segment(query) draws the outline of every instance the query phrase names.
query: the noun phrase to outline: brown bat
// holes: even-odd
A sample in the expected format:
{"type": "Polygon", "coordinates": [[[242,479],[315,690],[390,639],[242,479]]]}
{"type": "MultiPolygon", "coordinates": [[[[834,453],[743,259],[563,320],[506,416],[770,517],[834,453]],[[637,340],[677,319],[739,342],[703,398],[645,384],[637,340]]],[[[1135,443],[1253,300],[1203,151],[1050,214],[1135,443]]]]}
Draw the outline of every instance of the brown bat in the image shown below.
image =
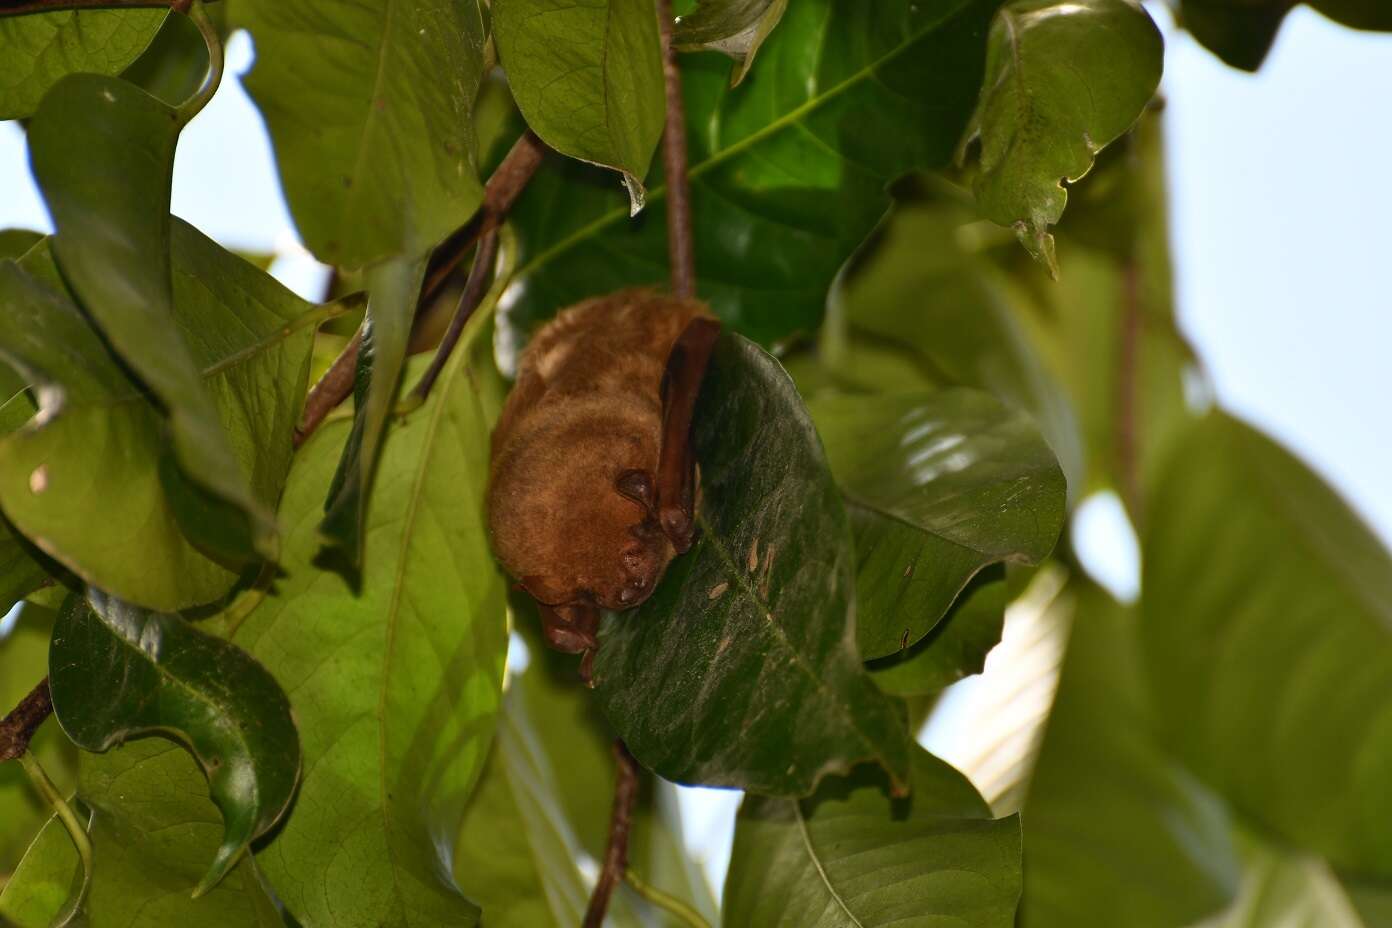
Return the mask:
{"type": "Polygon", "coordinates": [[[536,333],[521,357],[518,375],[493,434],[488,509],[493,548],[503,566],[539,604],[547,643],[565,653],[584,653],[581,674],[588,682],[601,609],[625,610],[649,598],[672,558],[690,548],[694,527],[696,467],[690,439],[693,411],[720,324],[702,303],[645,290],[627,290],[569,307],[536,333]]]}

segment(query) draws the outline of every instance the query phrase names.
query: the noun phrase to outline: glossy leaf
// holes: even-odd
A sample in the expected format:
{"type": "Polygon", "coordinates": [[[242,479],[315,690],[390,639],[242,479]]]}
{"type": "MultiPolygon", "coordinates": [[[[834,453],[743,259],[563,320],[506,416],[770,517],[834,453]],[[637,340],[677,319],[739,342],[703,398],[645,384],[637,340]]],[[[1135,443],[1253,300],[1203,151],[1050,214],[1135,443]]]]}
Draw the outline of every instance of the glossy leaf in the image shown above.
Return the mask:
{"type": "MultiPolygon", "coordinates": [[[[208,797],[202,774],[183,750],[160,739],[141,739],[104,755],[83,755],[78,797],[91,812],[90,832],[96,864],[83,915],[88,928],[125,928],[129,926],[196,925],[205,928],[282,928],[284,923],[251,858],[246,856],[218,886],[195,900],[191,892],[222,837],[222,821],[208,797]]],[[[50,928],[49,919],[66,897],[79,862],[61,826],[53,819],[44,829],[0,899],[0,912],[21,928],[50,928]]]]}
{"type": "MultiPolygon", "coordinates": [[[[698,292],[732,328],[764,344],[815,329],[821,318],[828,288],[839,266],[864,239],[888,206],[885,184],[909,169],[947,165],[978,95],[984,62],[983,31],[999,0],[878,0],[798,0],[760,51],[759,79],[729,90],[727,69],[713,56],[683,57],[698,292]]],[[[654,180],[646,213],[630,222],[627,201],[608,178],[580,165],[553,163],[538,174],[511,215],[522,242],[515,296],[502,319],[503,344],[520,345],[537,325],[568,304],[633,284],[666,285],[667,252],[661,205],[665,190],[654,180]]]]}
{"type": "Polygon", "coordinates": [[[962,678],[982,672],[987,655],[1001,640],[1005,612],[1010,596],[1003,570],[998,567],[984,569],[964,588],[951,608],[925,637],[902,652],[870,663],[869,667],[874,681],[881,690],[900,696],[935,696],[962,678]]]}
{"type": "Polygon", "coordinates": [[[914,749],[912,793],[905,799],[891,800],[882,775],[863,767],[846,779],[826,780],[815,797],[798,801],[748,796],[741,807],[725,897],[725,924],[773,928],[958,924],[982,928],[1013,927],[1021,888],[1019,818],[992,819],[987,805],[963,775],[921,749],[914,749]]]}
{"type": "Polygon", "coordinates": [[[1025,875],[1021,922],[1040,928],[1072,928],[1079,925],[1116,924],[1145,928],[1189,925],[1224,908],[1236,895],[1241,869],[1226,807],[1156,742],[1154,711],[1144,685],[1135,616],[1096,588],[1075,582],[1064,594],[1071,607],[1069,642],[1054,703],[1024,804],[1025,875]]]}
{"type": "MultiPolygon", "coordinates": [[[[22,268],[0,264],[0,355],[20,363],[33,375],[44,412],[24,429],[0,440],[0,505],[19,530],[47,553],[100,589],[151,608],[170,610],[208,603],[226,594],[237,575],[188,543],[159,467],[171,452],[162,413],[127,374],[67,295],[45,248],[27,254],[22,268]]],[[[342,307],[307,305],[269,277],[224,250],[182,222],[173,223],[175,329],[186,341],[223,426],[231,436],[235,465],[250,475],[252,488],[263,506],[275,505],[289,465],[291,437],[305,390],[314,327],[342,307]]]]}
{"type": "Polygon", "coordinates": [[[707,49],[721,52],[734,59],[735,66],[731,76],[731,86],[738,85],[747,74],[760,47],[778,24],[787,8],[788,0],[699,0],[696,10],[678,19],[674,37],[677,48],[684,51],[707,49]]]}
{"type": "Polygon", "coordinates": [[[907,787],[909,743],[895,704],[881,695],[861,668],[854,644],[854,558],[846,515],[813,426],[789,378],[769,355],[741,337],[727,334],[717,345],[697,409],[693,440],[703,476],[698,541],[688,553],[674,560],[654,595],[639,609],[605,617],[594,673],[598,701],[611,724],[644,766],[673,782],[736,787],[785,797],[811,794],[822,777],[867,760],[882,764],[898,787],[907,787]]]}
{"type": "Polygon", "coordinates": [[[477,174],[471,113],[484,69],[484,31],[478,0],[371,0],[346,6],[333,0],[310,0],[289,4],[276,0],[243,0],[232,7],[229,26],[249,29],[257,49],[257,63],[243,81],[268,125],[285,194],[302,240],[325,264],[358,268],[398,255],[420,256],[468,218],[480,202],[482,190],[477,174]]]}
{"type": "Polygon", "coordinates": [[[999,224],[1013,227],[1024,246],[1057,276],[1057,264],[1048,227],[1060,220],[1068,197],[1063,184],[1078,181],[1092,168],[1094,155],[1133,125],[1157,88],[1163,65],[1163,39],[1144,9],[1129,0],[1013,0],[1000,9],[991,28],[986,74],[981,100],[963,144],[979,146],[979,170],[972,184],[982,213],[999,224]]]}
{"type": "MultiPolygon", "coordinates": [[[[32,165],[57,230],[50,247],[69,287],[115,351],[168,412],[173,451],[184,476],[213,497],[212,504],[233,507],[246,523],[239,532],[249,543],[229,552],[246,563],[258,556],[274,559],[277,543],[272,508],[258,498],[236,456],[212,395],[204,384],[191,341],[176,325],[171,267],[171,220],[168,212],[175,145],[183,123],[174,109],[118,78],[81,74],[62,79],[46,96],[28,132],[32,165]]],[[[203,538],[200,522],[185,524],[196,542],[227,547],[225,539],[203,538]]]]}
{"type": "Polygon", "coordinates": [[[136,735],[158,733],[175,737],[190,750],[208,777],[211,797],[223,814],[225,835],[197,892],[206,892],[229,872],[252,841],[270,829],[287,810],[300,772],[300,748],[288,701],[273,677],[241,650],[218,638],[202,633],[178,616],[148,612],[91,591],[88,603],[75,596],[68,600],[55,628],[49,660],[55,714],[70,738],[86,751],[104,752],[136,735]]]}
{"type": "Polygon", "coordinates": [[[79,71],[115,75],[142,54],[168,15],[167,9],[130,9],[126,10],[61,11],[32,15],[0,17],[0,120],[24,118],[35,113],[46,91],[66,75],[79,71]]]}
{"type": "Polygon", "coordinates": [[[574,158],[620,171],[631,196],[634,213],[642,207],[645,196],[643,183],[666,120],[658,25],[651,0],[498,0],[491,8],[494,37],[515,101],[532,130],[552,148],[574,158]]]}
{"type": "Polygon", "coordinates": [[[1372,877],[1392,877],[1392,833],[1381,824],[1392,818],[1392,675],[1392,556],[1322,480],[1275,443],[1234,419],[1213,413],[1176,447],[1152,500],[1151,520],[1143,538],[1143,641],[1147,673],[1156,696],[1163,742],[1244,815],[1291,845],[1325,856],[1336,866],[1372,877]]]}
{"type": "MultiPolygon", "coordinates": [[[[1284,18],[1296,4],[1287,0],[1181,0],[1177,7],[1180,23],[1202,44],[1231,66],[1249,71],[1257,71],[1273,44],[1284,18]]],[[[1309,5],[1326,17],[1351,28],[1392,32],[1392,9],[1380,0],[1310,0],[1309,5]]]]}
{"type": "Polygon", "coordinates": [[[905,650],[931,631],[969,580],[986,565],[1008,561],[1036,564],[1052,550],[1063,522],[1067,486],[1054,455],[1028,417],[980,390],[949,389],[936,392],[867,397],[846,396],[821,398],[810,408],[852,521],[857,559],[857,642],[863,659],[877,659],[905,650]]]}
{"type": "Polygon", "coordinates": [[[488,434],[500,403],[501,388],[487,358],[486,318],[477,317],[425,405],[408,414],[388,432],[367,522],[366,551],[360,589],[315,564],[321,550],[317,526],[323,495],[350,428],[341,420],[324,424],[299,451],[280,511],[288,528],[285,576],[239,626],[233,639],[263,662],[289,690],[302,734],[306,771],[294,813],[257,858],[291,913],[303,924],[332,926],[474,925],[479,913],[448,877],[448,864],[469,795],[485,763],[498,709],[507,637],[503,579],[491,562],[484,518],[484,488],[488,467],[488,434]]]}

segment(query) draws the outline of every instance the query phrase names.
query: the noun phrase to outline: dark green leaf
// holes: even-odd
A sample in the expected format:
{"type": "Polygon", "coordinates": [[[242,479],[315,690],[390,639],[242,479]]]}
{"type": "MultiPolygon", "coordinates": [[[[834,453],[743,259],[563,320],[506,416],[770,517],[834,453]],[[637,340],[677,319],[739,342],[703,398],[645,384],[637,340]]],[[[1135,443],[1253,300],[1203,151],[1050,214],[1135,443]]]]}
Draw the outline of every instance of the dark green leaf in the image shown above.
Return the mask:
{"type": "Polygon", "coordinates": [[[423,260],[394,259],[371,269],[366,276],[370,294],[355,382],[355,416],[352,430],[331,484],[321,530],[326,541],[342,549],[354,569],[361,568],[370,496],[383,437],[396,397],[406,356],[412,321],[425,269],[423,260]]]}
{"type": "Polygon", "coordinates": [[[973,185],[982,214],[1000,224],[1014,227],[1022,244],[1057,276],[1053,239],[1047,228],[1061,219],[1068,195],[1063,184],[1081,179],[1091,169],[1095,155],[1134,124],[1158,86],[1163,64],[1163,38],[1145,11],[1130,0],[1013,0],[1000,9],[991,28],[986,74],[980,103],[963,142],[965,146],[979,145],[979,170],[973,185]]]}
{"type": "MultiPolygon", "coordinates": [[[[45,237],[42,233],[26,229],[14,228],[0,229],[0,259],[17,259],[23,256],[28,250],[41,241],[45,237]]],[[[0,388],[0,395],[6,391],[0,388]]]]}
{"type": "Polygon", "coordinates": [[[306,771],[294,814],[257,858],[292,914],[307,926],[473,925],[479,914],[448,877],[450,858],[469,794],[483,767],[498,711],[506,638],[504,583],[491,558],[483,515],[489,435],[503,392],[488,357],[487,319],[476,317],[425,405],[411,412],[387,434],[367,522],[366,552],[360,590],[314,564],[321,550],[317,525],[323,494],[350,428],[345,421],[327,423],[299,450],[280,511],[287,527],[286,575],[238,628],[233,638],[265,663],[290,692],[302,734],[306,771]]]}
{"type": "Polygon", "coordinates": [[[146,50],[120,75],[123,79],[137,85],[153,96],[172,106],[177,106],[192,96],[202,84],[209,64],[207,44],[199,29],[189,16],[169,16],[146,50]]]}
{"type": "Polygon", "coordinates": [[[146,10],[64,11],[32,15],[0,17],[0,120],[23,118],[35,113],[46,91],[68,73],[91,72],[114,75],[136,59],[151,41],[168,15],[165,9],[146,10]]]}
{"type": "MultiPolygon", "coordinates": [[[[1178,5],[1178,17],[1181,23],[1196,39],[1229,65],[1248,71],[1257,71],[1271,47],[1286,15],[1297,4],[1291,0],[1182,0],[1178,5]]],[[[1332,20],[1357,29],[1392,31],[1392,8],[1381,0],[1310,0],[1309,5],[1332,20]]]]}
{"type": "Polygon", "coordinates": [[[963,677],[981,672],[987,655],[1001,639],[1005,610],[1010,598],[1008,585],[1001,568],[988,568],[977,575],[960,594],[950,610],[927,636],[901,653],[872,663],[869,668],[875,682],[883,691],[901,696],[934,696],[963,677]]]}
{"type": "Polygon", "coordinates": [[[1167,745],[1248,819],[1262,825],[1284,841],[1327,857],[1335,866],[1386,880],[1392,872],[1392,790],[1392,643],[1392,558],[1365,526],[1320,479],[1274,442],[1229,417],[1212,413],[1175,448],[1152,499],[1151,519],[1143,538],[1143,639],[1147,672],[1160,710],[1159,726],[1167,745]]]}
{"type": "Polygon", "coordinates": [[[740,336],[726,335],[716,348],[698,406],[693,439],[703,475],[698,540],[691,551],[675,560],[652,598],[637,610],[605,617],[595,669],[596,697],[611,724],[645,767],[674,782],[737,787],[775,795],[808,796],[823,776],[871,759],[884,767],[899,787],[907,786],[909,743],[901,716],[864,673],[854,646],[854,558],[847,519],[813,426],[789,378],[772,358],[740,336]]]}
{"type": "Polygon", "coordinates": [[[674,38],[676,46],[683,51],[709,49],[721,52],[734,59],[735,66],[731,79],[732,86],[739,84],[747,74],[760,47],[779,22],[787,8],[788,0],[699,0],[696,10],[678,20],[674,38]]]}
{"type": "Polygon", "coordinates": [[[725,924],[783,928],[968,925],[974,928],[1009,928],[1014,925],[1021,880],[1019,819],[991,819],[988,807],[964,776],[921,749],[914,749],[912,795],[892,801],[880,772],[861,767],[848,779],[827,780],[813,798],[796,801],[747,796],[740,811],[725,898],[725,924]]]}
{"type": "MultiPolygon", "coordinates": [[[[198,768],[183,750],[159,739],[142,739],[104,755],[83,755],[78,796],[91,811],[90,831],[96,863],[84,913],[88,928],[132,928],[186,926],[202,928],[282,928],[283,921],[250,856],[243,859],[223,882],[196,900],[191,893],[222,836],[222,823],[198,768]]],[[[0,901],[0,911],[20,928],[49,928],[49,919],[66,898],[79,863],[69,840],[55,819],[46,826],[0,901]]]]}
{"type": "MultiPolygon", "coordinates": [[[[238,553],[244,562],[277,555],[276,531],[272,509],[257,495],[237,459],[213,398],[205,385],[190,341],[176,325],[171,267],[171,220],[168,212],[175,145],[182,125],[177,112],[128,82],[110,77],[81,74],[62,79],[46,96],[28,132],[33,168],[57,229],[51,248],[68,285],[115,351],[168,412],[174,453],[185,476],[247,521],[242,535],[255,545],[238,553]]],[[[195,523],[193,541],[203,542],[195,523]]]]}
{"type": "Polygon", "coordinates": [[[211,797],[223,814],[226,833],[197,892],[206,892],[228,873],[252,841],[272,827],[288,808],[300,771],[300,747],[289,703],[274,678],[248,655],[228,642],[201,632],[177,616],[147,612],[91,590],[88,604],[74,594],[65,606],[55,627],[49,662],[55,714],[69,737],[86,751],[104,752],[136,735],[157,733],[175,737],[190,750],[208,777],[211,797]]]}
{"type": "MultiPolygon", "coordinates": [[[[947,165],[979,93],[985,50],[981,35],[999,0],[876,0],[798,0],[760,51],[759,77],[730,91],[725,67],[711,56],[687,56],[683,62],[699,294],[736,330],[765,344],[817,327],[834,273],[881,217],[888,204],[884,186],[909,168],[947,165]]],[[[521,238],[517,296],[505,315],[504,341],[520,345],[538,324],[571,303],[632,284],[666,284],[667,253],[659,184],[650,189],[650,209],[630,223],[628,203],[609,178],[581,165],[554,163],[540,172],[512,214],[521,238]]]]}
{"type": "Polygon", "coordinates": [[[1137,647],[1135,617],[1094,587],[1075,584],[1063,595],[1071,607],[1071,632],[1054,705],[1024,805],[1026,859],[1022,922],[1034,928],[1074,928],[1081,925],[1117,924],[1135,928],[1165,928],[1190,924],[1221,909],[1236,893],[1241,869],[1223,805],[1158,746],[1137,647]]]}
{"type": "Polygon", "coordinates": [[[666,119],[658,25],[651,0],[593,0],[584,4],[564,0],[497,0],[491,7],[494,36],[513,96],[530,127],[551,147],[568,156],[622,172],[635,212],[644,204],[643,182],[666,119]]]}
{"type": "Polygon", "coordinates": [[[300,235],[314,255],[327,264],[357,268],[397,255],[419,256],[468,218],[480,202],[482,189],[477,176],[471,112],[483,72],[484,31],[478,0],[372,0],[348,5],[330,0],[242,0],[232,6],[230,26],[249,29],[256,44],[257,62],[243,81],[264,116],[274,144],[281,180],[300,235]]]}
{"type": "MultiPolygon", "coordinates": [[[[46,249],[34,249],[20,267],[0,265],[0,354],[30,370],[45,411],[26,428],[0,440],[0,505],[18,528],[44,551],[99,588],[148,607],[171,610],[207,603],[225,595],[237,576],[186,542],[159,473],[159,462],[169,454],[169,437],[160,412],[125,372],[65,293],[46,249]]],[[[233,462],[246,473],[262,506],[272,506],[279,497],[291,456],[291,438],[304,394],[314,327],[342,308],[306,304],[268,276],[220,248],[186,224],[174,222],[175,328],[190,348],[207,392],[232,440],[233,462]]]]}
{"type": "Polygon", "coordinates": [[[936,624],[968,581],[984,566],[1005,561],[1037,563],[1052,550],[1064,520],[1066,484],[1055,457],[1027,415],[1004,405],[987,393],[961,388],[934,392],[877,396],[824,397],[811,406],[833,473],[845,499],[854,534],[857,557],[857,642],[863,659],[889,656],[922,639],[936,624]]]}

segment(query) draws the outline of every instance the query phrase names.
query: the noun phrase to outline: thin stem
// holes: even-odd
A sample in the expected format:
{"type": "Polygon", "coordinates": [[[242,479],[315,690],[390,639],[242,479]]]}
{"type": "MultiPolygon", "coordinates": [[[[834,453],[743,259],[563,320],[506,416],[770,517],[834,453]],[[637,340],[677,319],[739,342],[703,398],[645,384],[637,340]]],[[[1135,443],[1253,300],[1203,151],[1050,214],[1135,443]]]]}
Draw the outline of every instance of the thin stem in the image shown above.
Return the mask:
{"type": "Polygon", "coordinates": [[[38,729],[54,710],[48,680],[46,676],[31,691],[0,723],[0,762],[16,759],[25,754],[33,737],[38,729]]]}
{"type": "Polygon", "coordinates": [[[679,65],[673,45],[674,24],[671,0],[656,0],[661,38],[666,99],[666,124],[664,134],[664,161],[667,189],[667,213],[669,260],[673,295],[681,298],[694,298],[696,279],[688,171],[686,127],[679,65]]]}
{"type": "Polygon", "coordinates": [[[488,288],[488,281],[497,257],[498,245],[498,230],[494,227],[484,232],[479,244],[475,258],[454,315],[430,365],[413,391],[416,401],[425,401],[457,344],[468,320],[480,304],[488,288]]]}
{"type": "Polygon", "coordinates": [[[672,915],[678,921],[693,928],[712,928],[699,912],[685,902],[666,893],[642,880],[634,870],[630,868],[625,871],[624,878],[631,888],[642,898],[672,915]]]}
{"type": "Polygon", "coordinates": [[[618,772],[611,817],[608,843],[603,868],[593,891],[581,928],[601,928],[614,890],[627,870],[627,857],[632,815],[638,792],[638,770],[637,763],[622,740],[616,740],[612,746],[618,772]]]}
{"type": "Polygon", "coordinates": [[[179,10],[186,6],[188,0],[0,0],[0,18],[30,14],[37,14],[72,10],[101,9],[168,8],[179,10]]]}
{"type": "Polygon", "coordinates": [[[187,15],[197,26],[204,39],[209,55],[209,71],[203,83],[193,96],[179,106],[177,112],[180,123],[185,125],[195,117],[207,104],[212,98],[220,85],[224,70],[224,50],[221,37],[207,15],[202,3],[187,7],[187,15]]]}
{"type": "Polygon", "coordinates": [[[53,925],[69,925],[84,902],[91,881],[93,856],[90,837],[71,807],[34,756],[26,751],[17,758],[35,788],[49,804],[66,830],[79,857],[84,877],[80,890],[71,900],[60,915],[54,919],[53,925]]]}
{"type": "Polygon", "coordinates": [[[330,367],[315,384],[309,394],[299,423],[294,434],[294,446],[298,448],[321,425],[323,421],[352,391],[363,332],[361,326],[330,367]]]}

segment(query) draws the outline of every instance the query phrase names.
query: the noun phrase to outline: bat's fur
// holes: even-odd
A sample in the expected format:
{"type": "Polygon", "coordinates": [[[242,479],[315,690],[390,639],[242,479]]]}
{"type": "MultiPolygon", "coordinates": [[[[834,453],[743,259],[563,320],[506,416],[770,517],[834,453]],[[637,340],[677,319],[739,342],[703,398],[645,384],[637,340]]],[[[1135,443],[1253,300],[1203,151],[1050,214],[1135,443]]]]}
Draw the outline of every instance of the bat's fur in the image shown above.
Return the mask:
{"type": "Polygon", "coordinates": [[[633,469],[657,474],[662,430],[662,379],[671,348],[693,317],[711,315],[703,304],[643,290],[627,290],[569,307],[537,332],[522,355],[516,382],[494,431],[488,506],[493,548],[505,568],[540,602],[556,605],[586,601],[608,609],[623,609],[645,600],[676,553],[644,507],[616,491],[618,476],[633,469]]]}

